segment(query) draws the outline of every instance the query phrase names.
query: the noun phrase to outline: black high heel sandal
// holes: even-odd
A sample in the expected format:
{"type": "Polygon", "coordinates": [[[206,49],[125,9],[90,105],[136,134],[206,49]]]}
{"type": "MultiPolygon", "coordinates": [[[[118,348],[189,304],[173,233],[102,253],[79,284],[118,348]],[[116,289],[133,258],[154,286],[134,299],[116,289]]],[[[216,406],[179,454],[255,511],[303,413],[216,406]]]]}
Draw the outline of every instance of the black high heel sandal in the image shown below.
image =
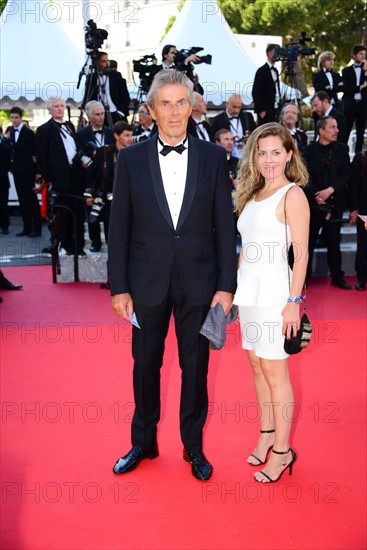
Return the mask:
{"type": "MultiPolygon", "coordinates": [[[[258,464],[253,464],[249,462],[247,462],[250,466],[254,466],[257,467],[257,466],[265,464],[267,460],[269,452],[270,452],[273,447],[273,445],[271,445],[268,449],[264,461],[261,461],[261,459],[253,453],[251,455],[250,454],[248,458],[251,456],[255,458],[258,462],[258,464]]],[[[271,429],[273,430],[260,430],[260,433],[274,433],[275,431],[275,429],[271,429]]]]}
{"type": "MultiPolygon", "coordinates": [[[[295,452],[292,448],[289,448],[288,451],[279,452],[272,449],[272,452],[279,455],[283,455],[288,454],[290,451],[292,455],[292,459],[289,464],[284,463],[282,464],[287,466],[284,469],[276,479],[271,479],[266,473],[261,470],[258,472],[260,473],[269,480],[270,483],[278,481],[286,470],[289,468],[289,475],[292,475],[293,465],[297,458],[297,456],[295,452]]],[[[264,483],[260,480],[256,479],[256,476],[254,480],[259,482],[260,483],[264,483]]]]}

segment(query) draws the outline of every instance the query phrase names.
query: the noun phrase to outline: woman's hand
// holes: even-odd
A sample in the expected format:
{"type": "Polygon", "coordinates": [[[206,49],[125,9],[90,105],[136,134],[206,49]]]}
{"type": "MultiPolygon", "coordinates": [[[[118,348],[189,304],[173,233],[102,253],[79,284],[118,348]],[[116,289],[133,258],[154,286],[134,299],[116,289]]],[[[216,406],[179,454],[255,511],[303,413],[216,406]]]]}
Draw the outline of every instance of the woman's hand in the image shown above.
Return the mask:
{"type": "Polygon", "coordinates": [[[288,341],[292,336],[295,336],[300,328],[300,305],[294,302],[288,302],[282,312],[283,319],[282,334],[287,337],[288,341]]]}

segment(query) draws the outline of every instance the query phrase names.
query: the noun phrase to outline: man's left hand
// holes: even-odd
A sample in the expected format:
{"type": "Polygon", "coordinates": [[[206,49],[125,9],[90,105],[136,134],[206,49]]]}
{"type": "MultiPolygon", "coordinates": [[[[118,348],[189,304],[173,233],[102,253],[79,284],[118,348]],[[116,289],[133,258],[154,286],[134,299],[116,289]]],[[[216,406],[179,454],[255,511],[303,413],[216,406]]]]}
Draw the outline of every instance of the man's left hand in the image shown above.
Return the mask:
{"type": "Polygon", "coordinates": [[[226,317],[231,309],[233,302],[233,294],[228,292],[221,291],[217,291],[214,296],[211,303],[210,307],[213,307],[218,303],[222,304],[223,309],[226,317]]]}

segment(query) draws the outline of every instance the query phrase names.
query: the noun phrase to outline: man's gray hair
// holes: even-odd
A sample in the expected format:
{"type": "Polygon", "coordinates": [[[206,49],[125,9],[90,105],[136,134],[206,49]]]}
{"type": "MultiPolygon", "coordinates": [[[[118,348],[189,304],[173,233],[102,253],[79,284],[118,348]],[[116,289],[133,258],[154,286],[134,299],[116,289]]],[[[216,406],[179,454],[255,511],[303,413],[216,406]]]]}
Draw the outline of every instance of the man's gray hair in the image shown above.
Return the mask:
{"type": "Polygon", "coordinates": [[[149,107],[154,109],[157,94],[160,89],[167,85],[181,85],[187,88],[188,99],[191,106],[195,105],[194,104],[194,89],[193,84],[189,78],[182,72],[175,69],[169,69],[165,70],[161,70],[154,78],[151,86],[147,96],[146,102],[149,107]]]}
{"type": "Polygon", "coordinates": [[[102,103],[94,100],[90,100],[85,106],[85,111],[89,119],[92,115],[94,107],[95,108],[103,109],[104,112],[105,110],[105,109],[102,103]]]}
{"type": "Polygon", "coordinates": [[[60,96],[51,96],[47,98],[46,103],[46,108],[49,109],[53,106],[51,105],[56,101],[60,101],[58,100],[64,99],[60,96]]]}

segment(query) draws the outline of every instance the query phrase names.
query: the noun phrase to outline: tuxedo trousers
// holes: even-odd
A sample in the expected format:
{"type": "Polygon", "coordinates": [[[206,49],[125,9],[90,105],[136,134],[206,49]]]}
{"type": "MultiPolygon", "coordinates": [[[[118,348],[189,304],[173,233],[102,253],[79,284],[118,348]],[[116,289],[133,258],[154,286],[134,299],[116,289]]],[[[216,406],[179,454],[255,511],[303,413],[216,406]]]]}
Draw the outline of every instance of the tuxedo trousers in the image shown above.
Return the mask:
{"type": "MultiPolygon", "coordinates": [[[[317,239],[321,228],[323,228],[323,235],[326,241],[327,253],[327,260],[331,278],[336,279],[342,277],[344,273],[341,268],[342,264],[341,249],[340,250],[341,230],[341,223],[333,221],[333,217],[329,222],[321,215],[311,213],[310,227],[309,236],[309,256],[307,274],[307,279],[311,276],[312,270],[313,254],[317,239]]],[[[341,212],[338,218],[342,216],[341,212]]]]}
{"type": "Polygon", "coordinates": [[[24,230],[31,231],[32,229],[37,232],[40,232],[42,228],[42,222],[40,206],[38,201],[37,194],[32,190],[35,186],[35,177],[34,173],[24,174],[18,174],[15,172],[13,173],[15,186],[17,192],[24,230]]]}
{"type": "Polygon", "coordinates": [[[349,137],[350,133],[352,130],[355,121],[356,135],[355,153],[363,151],[364,134],[366,127],[367,113],[367,109],[362,101],[353,101],[349,109],[344,110],[344,114],[347,124],[347,136],[349,137]]]}
{"type": "Polygon", "coordinates": [[[189,452],[197,452],[202,450],[202,432],[206,420],[208,408],[207,379],[209,355],[209,341],[198,333],[211,305],[193,306],[186,296],[181,284],[179,271],[176,263],[174,263],[168,292],[163,302],[156,307],[147,307],[134,303],[134,308],[140,328],[133,326],[132,352],[134,360],[133,383],[134,388],[135,410],[132,422],[132,445],[146,449],[152,447],[157,439],[157,427],[160,417],[160,370],[162,365],[166,339],[172,312],[174,318],[176,335],[178,346],[179,363],[181,370],[180,425],[181,438],[184,446],[189,452]]]}

